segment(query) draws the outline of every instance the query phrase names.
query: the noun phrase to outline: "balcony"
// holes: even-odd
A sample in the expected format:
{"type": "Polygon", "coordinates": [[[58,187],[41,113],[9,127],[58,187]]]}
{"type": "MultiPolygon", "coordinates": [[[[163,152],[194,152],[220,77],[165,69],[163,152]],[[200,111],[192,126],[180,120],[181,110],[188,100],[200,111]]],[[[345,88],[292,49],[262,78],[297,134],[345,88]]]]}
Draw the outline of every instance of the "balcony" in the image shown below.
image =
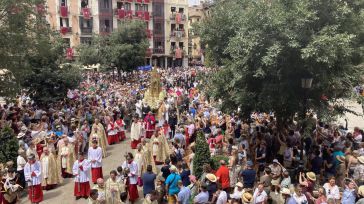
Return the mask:
{"type": "Polygon", "coordinates": [[[153,51],[154,54],[164,54],[164,48],[160,47],[161,48],[154,48],[153,51]]]}
{"type": "Polygon", "coordinates": [[[84,19],[91,19],[91,9],[89,8],[80,8],[80,15],[84,17],[84,19]]]}
{"type": "Polygon", "coordinates": [[[104,8],[100,7],[99,9],[99,13],[112,13],[112,8],[104,8]]]}
{"type": "Polygon", "coordinates": [[[181,38],[185,37],[185,31],[171,31],[170,36],[170,37],[181,38]]]}
{"type": "Polygon", "coordinates": [[[143,3],[143,0],[136,0],[136,3],[141,3],[139,4],[143,3]]]}
{"type": "Polygon", "coordinates": [[[69,10],[68,6],[59,6],[58,11],[61,17],[66,18],[67,18],[69,14],[69,10]]]}
{"type": "Polygon", "coordinates": [[[148,11],[144,11],[140,10],[135,12],[135,16],[141,20],[149,21],[150,19],[150,15],[148,11]]]}
{"type": "Polygon", "coordinates": [[[116,15],[118,19],[124,19],[126,15],[126,13],[125,9],[121,8],[123,9],[119,9],[118,8],[114,9],[114,15],[116,15]]]}
{"type": "Polygon", "coordinates": [[[185,21],[186,19],[186,15],[182,13],[171,13],[170,18],[170,20],[175,21],[176,21],[176,23],[186,22],[185,21]]]}
{"type": "Polygon", "coordinates": [[[93,31],[92,27],[81,27],[81,34],[92,34],[92,29],[93,31]]]}
{"type": "Polygon", "coordinates": [[[72,33],[72,27],[60,27],[60,32],[63,36],[64,35],[68,33],[72,33]]]}

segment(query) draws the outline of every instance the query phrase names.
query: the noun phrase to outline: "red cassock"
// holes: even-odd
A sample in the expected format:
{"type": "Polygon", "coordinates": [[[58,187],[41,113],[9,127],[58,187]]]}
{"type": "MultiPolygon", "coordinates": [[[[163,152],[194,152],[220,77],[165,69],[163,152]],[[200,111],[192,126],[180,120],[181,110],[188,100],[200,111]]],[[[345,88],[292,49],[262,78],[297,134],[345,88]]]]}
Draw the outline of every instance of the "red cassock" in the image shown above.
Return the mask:
{"type": "Polygon", "coordinates": [[[117,131],[115,127],[115,124],[112,122],[110,122],[108,126],[108,137],[107,135],[108,144],[110,145],[115,143],[119,143],[119,139],[117,131]]]}
{"type": "Polygon", "coordinates": [[[155,125],[156,121],[153,115],[148,114],[144,119],[145,125],[146,134],[146,138],[151,138],[151,136],[152,136],[155,129],[155,125]]]}
{"type": "Polygon", "coordinates": [[[86,196],[88,197],[90,193],[90,185],[88,181],[86,182],[81,182],[83,183],[75,182],[74,191],[74,196],[79,197],[86,197],[86,196]]]}
{"type": "Polygon", "coordinates": [[[137,184],[129,184],[128,186],[129,200],[133,202],[134,201],[136,201],[139,197],[138,193],[137,184]]]}
{"type": "Polygon", "coordinates": [[[28,188],[28,195],[29,199],[31,202],[32,203],[38,203],[42,201],[43,201],[43,193],[42,189],[41,184],[37,185],[31,186],[28,188]]]}
{"type": "Polygon", "coordinates": [[[119,138],[120,142],[121,141],[125,140],[126,136],[125,138],[125,131],[121,131],[121,129],[123,129],[125,125],[126,124],[124,124],[122,119],[118,119],[117,121],[116,119],[116,123],[119,128],[118,134],[119,138]]]}
{"type": "Polygon", "coordinates": [[[97,167],[99,168],[91,168],[92,180],[93,183],[96,183],[98,178],[103,178],[102,167],[97,167]]]}
{"type": "Polygon", "coordinates": [[[141,143],[141,139],[137,139],[139,140],[132,140],[131,143],[131,147],[132,149],[136,149],[138,144],[141,143]]]}

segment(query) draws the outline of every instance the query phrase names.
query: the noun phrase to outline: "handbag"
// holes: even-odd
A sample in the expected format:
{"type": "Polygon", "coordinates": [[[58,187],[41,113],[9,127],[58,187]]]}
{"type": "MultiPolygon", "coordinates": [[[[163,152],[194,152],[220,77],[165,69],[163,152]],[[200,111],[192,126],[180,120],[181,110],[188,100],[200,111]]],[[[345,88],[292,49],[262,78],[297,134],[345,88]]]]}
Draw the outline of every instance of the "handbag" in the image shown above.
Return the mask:
{"type": "Polygon", "coordinates": [[[143,186],[143,181],[141,177],[138,177],[137,182],[138,186],[141,187],[143,186]]]}

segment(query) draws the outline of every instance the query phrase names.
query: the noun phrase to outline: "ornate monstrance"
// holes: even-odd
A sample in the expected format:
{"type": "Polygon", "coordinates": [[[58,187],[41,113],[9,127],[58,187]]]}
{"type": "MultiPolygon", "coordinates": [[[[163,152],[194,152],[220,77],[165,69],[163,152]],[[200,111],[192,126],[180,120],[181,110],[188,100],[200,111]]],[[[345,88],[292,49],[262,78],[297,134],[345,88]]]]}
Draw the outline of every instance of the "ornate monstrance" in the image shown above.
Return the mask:
{"type": "Polygon", "coordinates": [[[143,102],[150,106],[152,110],[153,109],[158,109],[160,105],[161,102],[163,101],[166,94],[164,90],[162,90],[162,85],[160,81],[160,76],[156,69],[151,70],[150,87],[145,91],[143,102]]]}

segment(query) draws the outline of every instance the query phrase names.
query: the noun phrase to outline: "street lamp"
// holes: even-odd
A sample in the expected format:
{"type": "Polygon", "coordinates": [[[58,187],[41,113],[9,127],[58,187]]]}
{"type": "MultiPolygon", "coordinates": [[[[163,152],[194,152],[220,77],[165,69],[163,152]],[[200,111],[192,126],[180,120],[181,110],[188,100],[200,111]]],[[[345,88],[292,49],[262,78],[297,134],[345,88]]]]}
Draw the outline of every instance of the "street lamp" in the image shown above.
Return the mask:
{"type": "Polygon", "coordinates": [[[307,98],[308,100],[307,93],[310,88],[311,90],[313,78],[309,77],[305,77],[307,78],[301,78],[301,87],[304,91],[304,95],[303,114],[302,120],[303,118],[302,130],[303,128],[303,134],[301,137],[301,147],[300,156],[301,162],[303,162],[303,158],[304,142],[304,135],[306,126],[306,122],[307,104],[307,98]]]}

